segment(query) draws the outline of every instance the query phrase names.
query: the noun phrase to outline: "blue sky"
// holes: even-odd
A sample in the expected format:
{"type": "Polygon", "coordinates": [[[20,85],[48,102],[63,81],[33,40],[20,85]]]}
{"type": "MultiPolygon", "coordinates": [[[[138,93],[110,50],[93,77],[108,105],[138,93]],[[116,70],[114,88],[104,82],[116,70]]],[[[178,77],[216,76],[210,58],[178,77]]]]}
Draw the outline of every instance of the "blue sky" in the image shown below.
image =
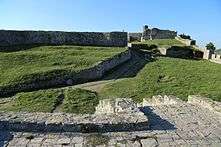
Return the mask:
{"type": "Polygon", "coordinates": [[[32,30],[50,30],[73,31],[121,31],[123,30],[131,32],[141,31],[144,24],[147,24],[152,27],[158,27],[164,29],[170,29],[178,31],[178,33],[185,33],[191,35],[202,46],[211,41],[215,43],[217,47],[221,48],[221,0],[143,0],[0,0],[0,29],[32,30]]]}

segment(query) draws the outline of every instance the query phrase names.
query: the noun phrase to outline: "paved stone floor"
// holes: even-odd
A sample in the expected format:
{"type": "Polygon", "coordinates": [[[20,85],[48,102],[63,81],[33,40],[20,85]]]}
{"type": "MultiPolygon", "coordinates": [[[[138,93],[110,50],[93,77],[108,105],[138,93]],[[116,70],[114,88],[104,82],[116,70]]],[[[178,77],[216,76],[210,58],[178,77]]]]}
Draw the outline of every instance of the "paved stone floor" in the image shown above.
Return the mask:
{"type": "Polygon", "coordinates": [[[0,132],[0,146],[15,146],[26,146],[30,147],[47,146],[73,146],[77,147],[86,146],[109,146],[116,147],[114,146],[127,147],[149,147],[160,146],[164,147],[169,146],[204,146],[221,147],[221,115],[201,107],[186,103],[182,103],[174,105],[165,105],[150,107],[146,107],[142,110],[148,117],[150,121],[150,130],[146,130],[138,132],[114,132],[102,134],[87,134],[65,133],[35,133],[7,132],[0,132]]]}

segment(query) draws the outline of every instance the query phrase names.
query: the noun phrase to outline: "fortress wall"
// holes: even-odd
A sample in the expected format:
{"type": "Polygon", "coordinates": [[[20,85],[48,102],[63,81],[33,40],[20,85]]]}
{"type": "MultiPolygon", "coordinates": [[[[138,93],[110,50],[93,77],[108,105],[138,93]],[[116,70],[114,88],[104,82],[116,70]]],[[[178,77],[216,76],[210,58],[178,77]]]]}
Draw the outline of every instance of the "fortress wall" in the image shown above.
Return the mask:
{"type": "Polygon", "coordinates": [[[132,51],[128,50],[126,51],[121,53],[99,63],[90,68],[82,70],[78,72],[63,71],[55,71],[54,75],[50,77],[47,77],[47,75],[36,75],[32,80],[32,81],[16,84],[18,85],[10,85],[2,87],[0,87],[0,97],[13,95],[19,92],[30,91],[41,89],[52,88],[67,86],[83,83],[99,79],[103,77],[105,73],[109,71],[119,65],[131,59],[131,52],[132,51]]]}
{"type": "Polygon", "coordinates": [[[134,41],[141,41],[142,33],[128,33],[128,40],[129,42],[134,41]]]}
{"type": "Polygon", "coordinates": [[[33,45],[31,44],[39,45],[43,44],[44,45],[63,45],[67,44],[80,45],[104,46],[110,46],[123,47],[127,46],[127,32],[105,32],[107,33],[101,32],[70,32],[50,31],[22,31],[0,30],[0,46],[2,47],[6,46],[21,45],[33,45]]]}
{"type": "Polygon", "coordinates": [[[149,30],[146,26],[146,28],[144,28],[142,39],[144,40],[155,39],[175,39],[176,35],[177,37],[177,32],[168,30],[161,30],[156,28],[150,29],[149,30]]]}
{"type": "Polygon", "coordinates": [[[175,39],[177,39],[177,40],[182,42],[184,44],[188,46],[196,45],[196,40],[188,39],[184,39],[180,37],[176,37],[175,39]]]}

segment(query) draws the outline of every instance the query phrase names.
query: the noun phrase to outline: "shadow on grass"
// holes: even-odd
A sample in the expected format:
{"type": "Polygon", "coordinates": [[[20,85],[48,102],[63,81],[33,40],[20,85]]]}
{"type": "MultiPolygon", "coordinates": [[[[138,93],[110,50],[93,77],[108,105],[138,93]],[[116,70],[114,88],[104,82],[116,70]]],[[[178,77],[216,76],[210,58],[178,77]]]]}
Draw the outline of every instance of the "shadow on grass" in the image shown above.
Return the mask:
{"type": "Polygon", "coordinates": [[[109,80],[127,78],[131,78],[136,76],[144,67],[144,66],[150,62],[153,62],[157,60],[156,58],[152,58],[152,54],[149,52],[142,51],[136,50],[131,50],[132,56],[130,60],[116,67],[110,71],[106,73],[102,79],[103,80],[109,80]]]}

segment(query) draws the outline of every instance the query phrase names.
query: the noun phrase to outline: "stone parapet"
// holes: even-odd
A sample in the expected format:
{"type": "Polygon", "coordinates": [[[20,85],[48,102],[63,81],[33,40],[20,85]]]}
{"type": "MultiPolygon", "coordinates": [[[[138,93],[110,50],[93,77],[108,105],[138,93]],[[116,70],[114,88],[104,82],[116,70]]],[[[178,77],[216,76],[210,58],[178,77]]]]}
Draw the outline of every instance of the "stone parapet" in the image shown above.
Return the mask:
{"type": "Polygon", "coordinates": [[[10,112],[0,112],[0,130],[19,131],[44,132],[79,132],[83,133],[102,132],[125,131],[143,131],[148,129],[148,119],[146,115],[142,112],[140,110],[137,106],[138,105],[131,100],[126,98],[124,99],[119,98],[115,100],[101,100],[96,108],[95,114],[89,115],[91,114],[83,115],[72,114],[60,113],[40,113],[10,112]]]}
{"type": "Polygon", "coordinates": [[[116,46],[123,47],[127,46],[128,39],[127,32],[71,32],[51,31],[25,31],[5,30],[0,30],[0,47],[4,47],[18,45],[81,45],[102,46],[116,46]]]}

